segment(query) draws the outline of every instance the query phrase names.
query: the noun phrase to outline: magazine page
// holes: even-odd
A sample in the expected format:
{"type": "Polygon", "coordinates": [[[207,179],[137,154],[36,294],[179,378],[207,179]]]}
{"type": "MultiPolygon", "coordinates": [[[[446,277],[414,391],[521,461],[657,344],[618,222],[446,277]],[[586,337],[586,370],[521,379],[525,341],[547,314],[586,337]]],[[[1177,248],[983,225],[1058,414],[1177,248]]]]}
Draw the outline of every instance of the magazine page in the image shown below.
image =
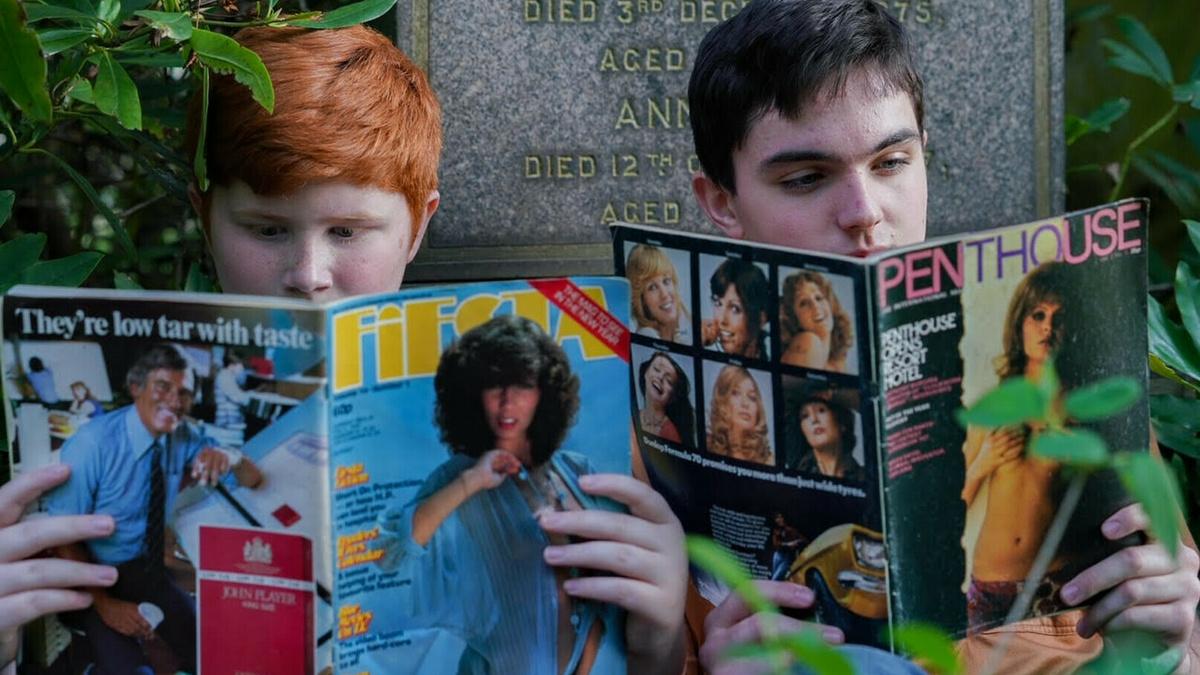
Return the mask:
{"type": "Polygon", "coordinates": [[[538,525],[539,514],[550,511],[616,508],[614,503],[588,495],[579,488],[579,477],[589,473],[630,471],[630,432],[627,424],[628,290],[624,280],[607,277],[409,289],[390,297],[346,301],[331,311],[331,428],[333,521],[336,537],[337,673],[383,675],[465,673],[554,674],[582,670],[599,675],[625,673],[623,615],[614,607],[570,598],[562,590],[563,582],[587,569],[557,570],[542,560],[546,546],[567,541],[549,537],[538,525]]]}
{"type": "MultiPolygon", "coordinates": [[[[872,398],[872,368],[867,269],[862,261],[648,228],[614,227],[615,266],[631,284],[631,407],[641,459],[651,483],[666,497],[688,532],[711,537],[734,553],[754,576],[807,584],[818,594],[814,619],[841,627],[852,642],[875,644],[887,610],[876,459],[876,423],[872,398]]],[[[729,593],[701,570],[691,570],[699,592],[715,606],[729,593]]]]}
{"type": "Polygon", "coordinates": [[[79,556],[117,566],[120,578],[103,607],[53,617],[34,626],[22,672],[79,674],[102,666],[109,672],[134,672],[145,666],[160,672],[202,672],[206,675],[313,673],[332,660],[331,552],[328,514],[324,320],[318,307],[294,301],[214,295],[17,287],[4,297],[2,311],[4,392],[14,474],[59,461],[72,467],[67,483],[43,497],[31,519],[50,514],[111,514],[117,522],[114,535],[73,549],[79,556]]]}
{"type": "MultiPolygon", "coordinates": [[[[1146,296],[1147,208],[1145,201],[1125,201],[1034,223],[977,233],[958,241],[946,240],[883,257],[876,269],[881,386],[879,404],[886,456],[885,503],[893,621],[928,621],[959,637],[1002,624],[1023,583],[1064,492],[1069,472],[1059,464],[1027,454],[1028,442],[1043,430],[1029,425],[1001,430],[964,429],[953,419],[954,410],[972,405],[1007,378],[1036,378],[1052,357],[1065,393],[1117,374],[1136,378],[1145,387],[1147,372],[1146,296]]],[[[1100,523],[1129,500],[1111,472],[1092,476],[1047,575],[1040,582],[1029,617],[1065,611],[1057,590],[1074,575],[1115,550],[1101,535],[1100,523]]],[[[1147,398],[1125,413],[1088,427],[1102,435],[1112,450],[1145,450],[1149,434],[1147,398]]]]}

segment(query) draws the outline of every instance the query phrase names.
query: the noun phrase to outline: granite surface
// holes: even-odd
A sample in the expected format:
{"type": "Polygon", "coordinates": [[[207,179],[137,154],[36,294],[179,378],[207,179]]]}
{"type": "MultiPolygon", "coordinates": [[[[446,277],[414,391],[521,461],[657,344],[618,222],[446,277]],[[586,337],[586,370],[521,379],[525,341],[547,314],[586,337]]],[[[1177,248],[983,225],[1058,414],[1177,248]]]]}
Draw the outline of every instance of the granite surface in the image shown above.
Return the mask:
{"type": "MultiPolygon", "coordinates": [[[[687,115],[686,86],[696,47],[708,29],[743,5],[741,0],[418,0],[397,5],[398,44],[426,67],[444,108],[445,148],[441,171],[442,203],[411,278],[454,278],[605,270],[606,222],[621,220],[713,232],[691,194],[690,175],[696,167],[687,115]]],[[[1031,219],[1062,209],[1062,5],[1057,0],[878,0],[892,8],[913,34],[926,83],[931,235],[1031,219]]]]}

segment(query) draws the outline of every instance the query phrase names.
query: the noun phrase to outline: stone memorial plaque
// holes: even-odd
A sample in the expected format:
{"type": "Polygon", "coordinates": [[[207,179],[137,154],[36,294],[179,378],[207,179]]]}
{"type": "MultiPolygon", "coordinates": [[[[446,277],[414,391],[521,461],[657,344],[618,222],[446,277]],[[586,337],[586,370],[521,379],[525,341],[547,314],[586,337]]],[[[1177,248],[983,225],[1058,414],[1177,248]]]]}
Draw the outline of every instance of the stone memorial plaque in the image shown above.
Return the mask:
{"type": "MultiPolygon", "coordinates": [[[[744,0],[415,0],[397,5],[398,45],[426,69],[443,106],[445,144],[440,175],[442,202],[408,279],[416,281],[611,272],[607,224],[618,220],[715,233],[693,197],[689,178],[698,167],[691,145],[686,89],[696,50],[706,32],[746,4],[744,0]]],[[[890,8],[912,33],[926,85],[931,236],[1032,219],[1062,209],[1062,4],[1054,0],[999,1],[876,0],[890,8]]]]}

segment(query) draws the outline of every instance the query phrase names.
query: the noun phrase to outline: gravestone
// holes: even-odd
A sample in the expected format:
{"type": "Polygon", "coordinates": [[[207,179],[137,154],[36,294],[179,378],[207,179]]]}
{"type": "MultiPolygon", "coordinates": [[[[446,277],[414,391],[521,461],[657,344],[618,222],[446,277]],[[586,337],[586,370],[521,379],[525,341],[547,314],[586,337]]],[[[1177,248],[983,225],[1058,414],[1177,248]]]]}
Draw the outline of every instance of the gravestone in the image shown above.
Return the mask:
{"type": "MultiPolygon", "coordinates": [[[[443,106],[445,145],[440,174],[442,203],[408,278],[415,281],[611,272],[608,223],[617,220],[716,233],[693,199],[689,178],[697,167],[688,120],[687,85],[697,46],[708,30],[746,4],[746,0],[413,0],[397,4],[397,43],[427,71],[443,106]]],[[[1062,81],[1062,0],[876,0],[892,10],[912,34],[926,83],[929,181],[929,234],[934,235],[1038,218],[1061,210],[1063,202],[1062,81]]]]}

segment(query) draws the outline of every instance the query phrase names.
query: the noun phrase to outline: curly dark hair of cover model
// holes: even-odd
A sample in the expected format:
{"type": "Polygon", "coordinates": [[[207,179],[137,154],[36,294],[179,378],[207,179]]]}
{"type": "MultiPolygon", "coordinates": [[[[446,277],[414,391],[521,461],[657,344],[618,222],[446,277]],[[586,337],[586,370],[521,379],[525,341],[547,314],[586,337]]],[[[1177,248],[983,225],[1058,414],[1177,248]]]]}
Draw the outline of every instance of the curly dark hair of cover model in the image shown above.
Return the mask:
{"type": "Polygon", "coordinates": [[[559,447],[573,423],[579,407],[579,377],[572,372],[566,353],[534,322],[521,316],[506,315],[497,317],[468,331],[442,354],[434,382],[436,394],[435,419],[441,431],[441,439],[456,453],[477,457],[494,448],[495,439],[485,419],[482,404],[483,391],[489,388],[523,384],[535,384],[539,392],[538,406],[528,432],[534,467],[544,463],[559,447]]]}
{"type": "Polygon", "coordinates": [[[650,358],[643,362],[639,368],[638,385],[644,398],[646,387],[646,374],[652,363],[657,359],[664,359],[675,369],[676,381],[671,400],[665,407],[666,416],[676,428],[684,444],[693,444],[695,440],[695,414],[691,399],[690,382],[683,370],[665,351],[656,351],[650,358]]]}
{"type": "Polygon", "coordinates": [[[753,263],[739,259],[729,258],[722,262],[714,271],[710,279],[710,291],[714,299],[724,296],[730,286],[734,287],[736,293],[743,304],[749,344],[754,345],[757,351],[753,356],[764,357],[766,353],[766,335],[763,328],[770,299],[770,291],[766,276],[758,266],[753,263]]]}

